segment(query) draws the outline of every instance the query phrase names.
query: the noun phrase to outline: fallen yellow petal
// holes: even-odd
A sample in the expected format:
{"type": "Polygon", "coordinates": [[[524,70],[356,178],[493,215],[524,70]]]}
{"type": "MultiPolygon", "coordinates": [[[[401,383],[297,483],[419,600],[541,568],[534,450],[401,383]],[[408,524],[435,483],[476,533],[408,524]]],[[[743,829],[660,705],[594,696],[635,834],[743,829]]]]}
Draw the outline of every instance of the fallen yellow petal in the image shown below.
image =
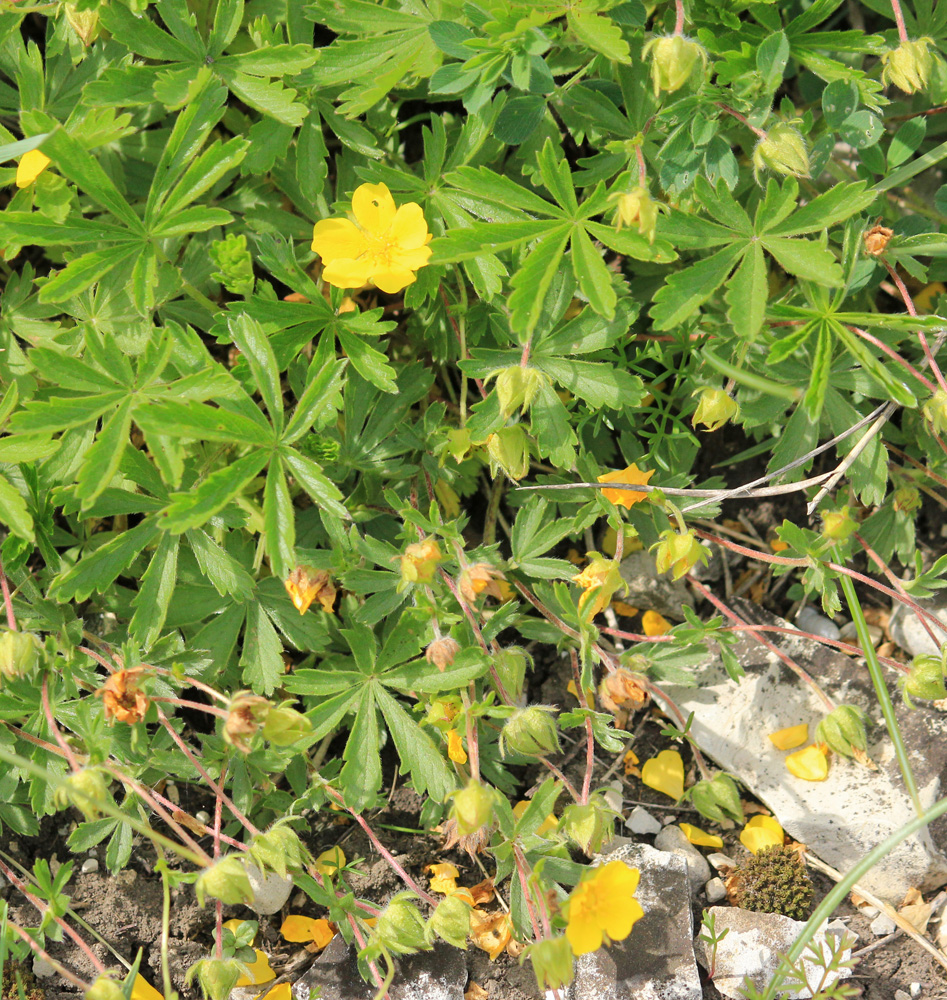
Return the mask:
{"type": "Polygon", "coordinates": [[[701,830],[687,823],[678,824],[690,843],[699,846],[703,846],[719,848],[723,848],[723,841],[719,836],[708,834],[701,830]]]}
{"type": "Polygon", "coordinates": [[[319,921],[314,918],[296,914],[291,914],[286,917],[281,926],[280,933],[285,940],[295,943],[308,943],[312,940],[319,921]]]}
{"type": "Polygon", "coordinates": [[[828,762],[826,754],[819,746],[813,744],[788,756],[785,761],[787,769],[791,774],[802,779],[815,782],[826,780],[828,773],[828,762]]]}
{"type": "MultiPolygon", "coordinates": [[[[558,828],[558,819],[554,814],[550,813],[536,831],[537,835],[542,836],[546,833],[558,828]]],[[[517,820],[521,819],[526,810],[530,804],[528,800],[522,800],[513,805],[513,812],[517,820]]]]}
{"type": "Polygon", "coordinates": [[[457,889],[456,880],[459,876],[459,871],[455,866],[449,863],[437,863],[426,866],[426,870],[432,873],[429,887],[432,891],[447,895],[454,893],[457,889]]]}
{"type": "Polygon", "coordinates": [[[30,186],[52,161],[37,148],[26,153],[21,157],[17,169],[15,181],[17,188],[21,189],[30,186]]]}
{"type": "Polygon", "coordinates": [[[652,610],[647,610],[642,617],[642,625],[645,636],[658,636],[666,634],[671,630],[672,626],[670,622],[658,613],[652,610]]]}
{"type": "Polygon", "coordinates": [[[255,949],[256,959],[248,965],[250,976],[241,976],[235,986],[261,985],[275,978],[275,974],[270,965],[267,955],[259,949],[255,949]]]}
{"type": "Polygon", "coordinates": [[[495,961],[507,947],[512,939],[512,920],[509,914],[501,912],[490,914],[475,908],[471,913],[471,924],[470,937],[476,947],[487,952],[491,961],[495,961]]]}
{"type": "Polygon", "coordinates": [[[164,1000],[163,996],[149,983],[139,974],[136,977],[132,987],[131,1000],[164,1000]]]}
{"type": "Polygon", "coordinates": [[[292,984],[288,982],[284,982],[275,986],[264,994],[261,995],[261,1000],[292,1000],[292,984]]]}
{"type": "Polygon", "coordinates": [[[663,750],[656,757],[647,761],[642,768],[642,780],[645,785],[661,792],[676,800],[680,799],[684,790],[684,770],[683,761],[679,753],[674,750],[663,750]]]}
{"type": "Polygon", "coordinates": [[[456,730],[452,729],[447,732],[448,752],[449,758],[454,762],[461,765],[466,764],[468,758],[463,746],[462,739],[456,730]]]}
{"type": "Polygon", "coordinates": [[[346,859],[343,851],[339,847],[335,847],[323,852],[315,859],[314,866],[320,875],[327,875],[334,874],[346,865],[346,859]]]}
{"type": "Polygon", "coordinates": [[[764,815],[756,815],[749,820],[740,835],[740,841],[746,848],[754,854],[767,847],[776,846],[782,846],[784,842],[784,833],[780,824],[773,817],[764,815]]]}
{"type": "Polygon", "coordinates": [[[808,738],[808,723],[803,723],[798,725],[784,728],[768,735],[769,739],[778,750],[788,750],[799,746],[806,742],[808,738]]]}
{"type": "Polygon", "coordinates": [[[638,614],[638,608],[632,606],[621,600],[613,600],[611,604],[612,609],[617,613],[625,617],[632,618],[638,614]]]}
{"type": "MultiPolygon", "coordinates": [[[[619,482],[623,484],[646,485],[654,474],[654,470],[645,471],[638,468],[636,463],[632,463],[626,469],[614,471],[597,477],[598,483],[619,482]]],[[[607,488],[601,490],[602,496],[613,504],[623,506],[629,509],[636,503],[644,501],[648,498],[648,493],[621,489],[607,488]]]]}

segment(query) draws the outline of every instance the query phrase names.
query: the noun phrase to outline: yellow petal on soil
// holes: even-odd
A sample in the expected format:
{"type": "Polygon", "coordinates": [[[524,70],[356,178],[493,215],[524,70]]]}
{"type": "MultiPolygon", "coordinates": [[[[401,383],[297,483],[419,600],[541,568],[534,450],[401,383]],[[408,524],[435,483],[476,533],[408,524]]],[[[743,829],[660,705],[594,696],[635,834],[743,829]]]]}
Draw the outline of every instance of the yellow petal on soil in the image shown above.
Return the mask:
{"type": "Polygon", "coordinates": [[[159,992],[139,974],[136,977],[132,987],[131,1000],[164,1000],[163,995],[159,992]]]}
{"type": "Polygon", "coordinates": [[[784,833],[780,824],[773,817],[764,815],[756,815],[749,820],[740,835],[740,841],[746,848],[754,854],[767,847],[776,846],[782,846],[784,842],[784,833]]]}
{"type": "Polygon", "coordinates": [[[426,870],[432,873],[430,881],[430,889],[434,892],[449,895],[457,890],[456,880],[459,876],[459,871],[455,866],[449,863],[437,863],[426,866],[426,870]]]}
{"type": "Polygon", "coordinates": [[[638,609],[630,605],[623,601],[617,600],[612,600],[611,605],[612,609],[616,611],[616,613],[629,618],[635,617],[638,613],[638,609]]]}
{"type": "Polygon", "coordinates": [[[292,984],[288,982],[284,982],[277,985],[265,993],[260,995],[260,1000],[292,1000],[292,984]]]}
{"type": "Polygon", "coordinates": [[[658,636],[666,634],[671,630],[672,626],[670,622],[658,613],[652,610],[647,610],[642,617],[642,625],[644,634],[648,636],[658,636]]]}
{"type": "Polygon", "coordinates": [[[500,912],[493,914],[486,913],[478,909],[473,909],[471,913],[471,926],[470,937],[476,947],[487,952],[491,961],[495,961],[503,952],[512,939],[512,921],[510,915],[500,912]]]}
{"type": "Polygon", "coordinates": [[[802,745],[808,738],[808,723],[803,723],[798,725],[787,727],[767,735],[769,739],[778,750],[789,750],[802,745]]]}
{"type": "Polygon", "coordinates": [[[814,782],[826,780],[828,773],[828,762],[826,754],[817,745],[813,744],[788,756],[785,761],[787,769],[792,775],[805,780],[814,782]]]}
{"type": "Polygon", "coordinates": [[[313,940],[318,920],[303,915],[291,914],[286,917],[281,926],[280,933],[286,941],[296,943],[308,943],[313,940]]]}
{"type": "Polygon", "coordinates": [[[261,985],[275,978],[275,974],[270,965],[267,955],[259,949],[255,949],[256,958],[252,963],[248,963],[250,977],[242,976],[238,979],[236,986],[242,986],[261,985]]]}
{"type": "Polygon", "coordinates": [[[699,846],[714,847],[719,849],[723,847],[723,841],[719,836],[708,834],[701,830],[687,823],[678,824],[690,843],[699,846]]]}
{"type": "MultiPolygon", "coordinates": [[[[578,701],[580,701],[577,688],[574,680],[570,680],[567,686],[566,692],[570,694],[578,701]]],[[[588,688],[586,692],[587,698],[588,705],[594,705],[595,701],[595,692],[594,688],[588,688]]]]}
{"type": "Polygon", "coordinates": [[[684,768],[683,761],[679,753],[674,750],[663,750],[656,757],[647,761],[642,768],[642,780],[645,785],[663,793],[676,800],[680,799],[684,790],[684,768]]]}
{"type": "Polygon", "coordinates": [[[346,859],[343,851],[339,847],[335,847],[321,853],[315,860],[314,866],[320,875],[328,875],[333,874],[346,865],[346,859]]]}

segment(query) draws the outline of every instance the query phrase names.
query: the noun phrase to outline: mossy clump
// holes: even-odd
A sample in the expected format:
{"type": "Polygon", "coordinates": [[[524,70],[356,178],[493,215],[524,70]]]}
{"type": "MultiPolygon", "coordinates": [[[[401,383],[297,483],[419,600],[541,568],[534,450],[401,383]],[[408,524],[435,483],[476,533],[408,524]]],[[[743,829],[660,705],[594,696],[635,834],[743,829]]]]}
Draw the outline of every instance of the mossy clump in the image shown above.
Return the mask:
{"type": "Polygon", "coordinates": [[[25,996],[26,1000],[45,1000],[45,992],[38,984],[33,974],[27,966],[21,963],[8,959],[3,965],[2,982],[0,986],[0,999],[5,1000],[20,1000],[21,996],[25,996]],[[22,985],[22,995],[19,989],[22,985]]]}
{"type": "Polygon", "coordinates": [[[803,861],[798,853],[790,847],[772,846],[761,850],[736,869],[732,876],[737,901],[741,907],[755,912],[776,913],[803,920],[809,915],[813,889],[803,861]]]}

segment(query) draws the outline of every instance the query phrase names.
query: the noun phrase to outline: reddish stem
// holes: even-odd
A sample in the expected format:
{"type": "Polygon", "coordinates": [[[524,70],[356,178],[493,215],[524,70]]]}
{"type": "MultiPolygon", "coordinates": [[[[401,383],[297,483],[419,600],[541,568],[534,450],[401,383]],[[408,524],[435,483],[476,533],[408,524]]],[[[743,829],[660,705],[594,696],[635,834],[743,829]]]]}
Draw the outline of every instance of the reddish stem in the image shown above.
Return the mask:
{"type": "Polygon", "coordinates": [[[61,976],[79,989],[83,994],[91,988],[91,984],[86,983],[53,958],[40,946],[36,940],[17,924],[8,920],[6,926],[27,943],[33,952],[40,957],[56,970],[61,976]]]}
{"type": "Polygon", "coordinates": [[[734,117],[752,131],[760,139],[766,138],[766,131],[751,124],[745,116],[726,104],[718,102],[717,107],[734,117]]]}
{"type": "Polygon", "coordinates": [[[192,709],[214,715],[225,720],[229,718],[229,714],[226,710],[202,703],[195,702],[190,700],[170,697],[160,697],[156,696],[150,698],[150,701],[157,703],[164,703],[192,709]]]}
{"type": "MultiPolygon", "coordinates": [[[[591,783],[594,767],[594,740],[591,719],[587,717],[585,721],[587,745],[586,750],[586,767],[580,801],[581,806],[588,803],[591,783]]],[[[570,650],[570,662],[579,702],[587,709],[591,708],[581,682],[577,654],[574,648],[570,650]]]]}
{"type": "Polygon", "coordinates": [[[512,844],[515,862],[523,895],[531,921],[535,941],[539,941],[542,936],[536,914],[532,894],[530,890],[526,873],[526,860],[523,856],[519,845],[515,843],[512,844]]]}
{"type": "Polygon", "coordinates": [[[551,771],[563,784],[566,789],[578,805],[583,803],[578,792],[570,781],[566,777],[560,769],[545,757],[538,757],[539,761],[551,771]]]}
{"type": "Polygon", "coordinates": [[[909,39],[904,19],[899,0],[891,0],[892,9],[897,27],[900,42],[907,42],[909,39]]]}
{"type": "MultiPolygon", "coordinates": [[[[896,269],[885,260],[881,260],[899,291],[910,315],[916,318],[917,312],[911,296],[896,269]]],[[[941,390],[947,392],[947,384],[932,353],[924,331],[919,328],[918,336],[929,366],[934,375],[941,390]]],[[[892,4],[896,9],[896,16],[900,16],[900,9],[897,5],[897,0],[892,0],[892,4]]],[[[898,27],[900,31],[903,27],[903,19],[898,27]]],[[[905,35],[902,41],[907,40],[905,35]]]]}
{"type": "Polygon", "coordinates": [[[0,562],[0,588],[2,591],[8,626],[11,631],[17,631],[17,625],[12,604],[12,597],[7,578],[3,569],[2,562],[0,562]]]}
{"type": "Polygon", "coordinates": [[[73,751],[60,732],[51,709],[48,693],[48,675],[44,673],[41,688],[42,704],[47,723],[58,745],[75,773],[81,770],[73,751]]]}
{"type": "Polygon", "coordinates": [[[860,337],[878,348],[907,370],[911,375],[919,381],[932,393],[936,391],[936,386],[911,364],[900,354],[888,345],[868,332],[854,326],[848,326],[850,330],[860,337]]]}
{"type": "Polygon", "coordinates": [[[683,0],[675,0],[676,16],[675,26],[673,34],[676,35],[681,35],[683,32],[683,28],[685,16],[683,0]]]}

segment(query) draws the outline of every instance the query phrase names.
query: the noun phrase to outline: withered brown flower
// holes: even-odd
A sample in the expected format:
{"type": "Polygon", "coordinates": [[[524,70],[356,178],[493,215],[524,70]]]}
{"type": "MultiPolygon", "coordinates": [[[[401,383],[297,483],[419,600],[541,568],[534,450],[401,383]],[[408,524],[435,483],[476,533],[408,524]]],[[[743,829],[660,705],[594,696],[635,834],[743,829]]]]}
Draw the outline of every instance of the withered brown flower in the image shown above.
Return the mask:
{"type": "Polygon", "coordinates": [[[228,714],[223,730],[224,740],[242,753],[249,753],[250,748],[245,738],[254,735],[266,718],[272,706],[267,699],[247,693],[239,693],[231,700],[228,710],[228,714]]]}
{"type": "Polygon", "coordinates": [[[106,720],[115,718],[121,722],[132,724],[143,721],[150,703],[145,693],[138,688],[135,678],[136,670],[119,670],[112,674],[98,693],[102,695],[106,720]]]}
{"type": "Polygon", "coordinates": [[[286,580],[284,585],[294,605],[301,615],[306,612],[314,600],[317,600],[326,612],[331,614],[337,591],[330,579],[328,572],[308,566],[297,566],[286,580]]]}

